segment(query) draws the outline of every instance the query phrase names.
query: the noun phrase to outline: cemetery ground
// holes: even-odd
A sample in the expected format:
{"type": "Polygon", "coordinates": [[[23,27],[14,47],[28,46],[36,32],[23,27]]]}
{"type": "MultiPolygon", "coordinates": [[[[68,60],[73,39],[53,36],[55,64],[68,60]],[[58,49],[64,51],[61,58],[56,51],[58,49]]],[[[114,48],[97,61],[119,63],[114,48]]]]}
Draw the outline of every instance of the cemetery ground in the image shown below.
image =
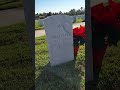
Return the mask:
{"type": "Polygon", "coordinates": [[[118,45],[118,47],[112,46],[110,48],[110,46],[107,48],[105,56],[104,56],[102,65],[101,70],[99,74],[99,78],[97,82],[97,83],[93,81],[92,83],[91,81],[87,87],[88,88],[87,90],[89,90],[89,89],[92,90],[120,90],[120,63],[119,65],[120,61],[120,53],[119,55],[120,51],[120,40],[117,45],[118,45]]]}
{"type": "Polygon", "coordinates": [[[32,61],[31,59],[28,41],[27,32],[25,23],[21,22],[22,23],[19,23],[7,26],[1,27],[0,28],[0,90],[27,90],[33,85],[34,79],[34,72],[32,66],[32,61]]]}
{"type": "Polygon", "coordinates": [[[117,45],[118,45],[118,47],[112,46],[107,48],[107,50],[103,60],[103,63],[100,74],[99,75],[98,85],[97,86],[98,90],[120,90],[120,40],[117,45]]]}
{"type": "Polygon", "coordinates": [[[84,62],[85,58],[85,45],[81,46],[80,47],[77,58],[75,59],[77,60],[74,60],[65,64],[63,64],[56,66],[51,67],[49,61],[48,50],[47,43],[45,37],[46,39],[46,36],[42,36],[40,37],[36,37],[35,40],[35,68],[36,66],[35,71],[35,76],[36,80],[35,84],[36,86],[36,90],[84,90],[85,88],[84,89],[85,85],[84,87],[85,79],[85,66],[84,62]]]}
{"type": "MultiPolygon", "coordinates": [[[[36,30],[35,33],[35,37],[39,37],[40,36],[45,35],[45,30],[43,29],[39,30],[36,30]]],[[[83,22],[79,23],[75,23],[73,24],[73,28],[78,27],[81,25],[83,25],[84,27],[85,23],[86,22],[83,22]]]]}
{"type": "Polygon", "coordinates": [[[16,8],[23,7],[23,0],[0,0],[0,10],[11,9],[12,8],[16,8]]]}
{"type": "MultiPolygon", "coordinates": [[[[38,20],[35,20],[35,30],[40,30],[44,29],[44,26],[39,26],[38,20]]],[[[76,22],[72,24],[78,23],[82,23],[83,20],[80,18],[78,18],[80,19],[76,18],[76,22]]]]}
{"type": "MultiPolygon", "coordinates": [[[[65,64],[53,67],[50,67],[49,63],[48,48],[45,40],[45,36],[40,36],[42,37],[37,37],[35,40],[35,64],[36,70],[35,68],[36,86],[36,90],[42,89],[40,90],[45,90],[49,88],[49,90],[79,90],[78,88],[78,87],[81,88],[80,90],[84,90],[85,84],[84,86],[85,80],[85,66],[84,62],[85,58],[85,46],[80,46],[80,47],[77,58],[75,61],[65,64]]],[[[107,48],[106,54],[105,54],[101,71],[99,75],[98,83],[97,86],[97,90],[111,90],[111,88],[114,90],[119,90],[120,88],[120,73],[119,75],[120,69],[120,54],[117,53],[120,53],[120,42],[118,42],[118,47],[112,46],[107,48]]],[[[96,88],[94,86],[94,85],[95,84],[91,82],[91,86],[88,87],[96,88]]],[[[93,90],[95,89],[90,89],[93,90]]]]}
{"type": "Polygon", "coordinates": [[[39,30],[44,29],[44,26],[39,26],[39,25],[38,21],[35,21],[35,30],[39,30]]]}
{"type": "Polygon", "coordinates": [[[23,8],[15,8],[13,9],[1,10],[0,13],[0,18],[1,22],[0,20],[0,26],[6,26],[11,25],[16,23],[25,21],[24,10],[23,8]]]}

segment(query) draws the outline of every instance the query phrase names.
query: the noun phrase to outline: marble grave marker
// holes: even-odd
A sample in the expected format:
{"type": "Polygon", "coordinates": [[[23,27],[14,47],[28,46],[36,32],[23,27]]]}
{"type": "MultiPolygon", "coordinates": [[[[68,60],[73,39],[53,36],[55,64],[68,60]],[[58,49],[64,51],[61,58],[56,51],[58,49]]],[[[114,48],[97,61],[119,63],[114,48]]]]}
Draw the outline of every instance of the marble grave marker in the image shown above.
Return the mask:
{"type": "Polygon", "coordinates": [[[57,65],[68,62],[74,60],[74,56],[73,43],[73,37],[72,24],[71,17],[66,15],[55,15],[48,17],[45,19],[44,18],[44,23],[46,35],[46,39],[48,44],[49,53],[50,61],[51,66],[57,65]]]}

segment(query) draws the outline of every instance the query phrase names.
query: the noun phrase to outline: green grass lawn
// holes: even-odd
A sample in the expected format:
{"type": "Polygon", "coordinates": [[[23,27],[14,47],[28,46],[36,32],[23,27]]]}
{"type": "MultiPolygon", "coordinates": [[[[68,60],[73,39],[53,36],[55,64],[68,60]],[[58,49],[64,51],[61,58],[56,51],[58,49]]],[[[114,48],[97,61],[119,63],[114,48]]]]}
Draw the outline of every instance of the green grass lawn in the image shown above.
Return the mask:
{"type": "Polygon", "coordinates": [[[39,26],[39,25],[38,21],[35,21],[35,30],[39,30],[44,29],[44,26],[39,26]]]}
{"type": "Polygon", "coordinates": [[[101,71],[99,76],[98,89],[99,90],[120,90],[120,40],[118,43],[118,47],[112,46],[107,48],[107,50],[103,60],[103,63],[101,71]]]}
{"type": "Polygon", "coordinates": [[[16,8],[23,7],[23,0],[0,0],[0,10],[11,9],[12,8],[16,8]]]}
{"type": "Polygon", "coordinates": [[[36,86],[36,90],[84,90],[85,88],[84,83],[85,85],[85,61],[84,63],[85,59],[85,46],[80,46],[79,52],[77,57],[76,60],[69,62],[65,64],[62,64],[57,66],[51,67],[49,63],[48,49],[47,44],[45,38],[45,36],[41,36],[43,37],[37,37],[35,40],[35,70],[36,86]]]}
{"type": "MultiPolygon", "coordinates": [[[[44,26],[39,26],[39,24],[37,20],[35,22],[35,30],[39,30],[44,29],[44,26]]],[[[75,23],[81,23],[83,20],[81,18],[77,18],[75,23]]]]}
{"type": "Polygon", "coordinates": [[[29,46],[28,39],[27,31],[25,23],[19,23],[17,24],[16,24],[8,26],[0,27],[0,90],[27,90],[32,86],[34,79],[34,71],[32,71],[32,60],[30,56],[30,50],[29,46]]]}

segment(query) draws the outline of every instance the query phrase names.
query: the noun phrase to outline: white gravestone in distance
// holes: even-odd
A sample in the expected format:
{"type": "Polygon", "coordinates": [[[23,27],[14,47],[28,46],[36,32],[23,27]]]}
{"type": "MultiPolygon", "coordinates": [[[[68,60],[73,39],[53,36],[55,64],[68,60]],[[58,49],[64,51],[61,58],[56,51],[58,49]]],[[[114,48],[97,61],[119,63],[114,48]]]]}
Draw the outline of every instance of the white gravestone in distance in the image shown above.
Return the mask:
{"type": "Polygon", "coordinates": [[[76,16],[70,16],[72,21],[72,23],[76,22],[76,16]]]}
{"type": "Polygon", "coordinates": [[[85,20],[85,14],[82,14],[81,17],[84,22],[85,20]]]}
{"type": "Polygon", "coordinates": [[[74,14],[73,18],[73,22],[76,22],[76,16],[74,14]]]}
{"type": "Polygon", "coordinates": [[[68,62],[74,60],[74,56],[73,43],[73,38],[72,23],[70,16],[64,15],[54,15],[49,17],[45,19],[44,18],[44,23],[46,35],[47,42],[48,44],[49,52],[50,62],[51,66],[57,65],[68,62]]]}
{"type": "Polygon", "coordinates": [[[38,20],[39,26],[44,26],[44,19],[40,19],[38,20]]]}
{"type": "Polygon", "coordinates": [[[72,22],[73,24],[73,16],[70,16],[72,22]]]}

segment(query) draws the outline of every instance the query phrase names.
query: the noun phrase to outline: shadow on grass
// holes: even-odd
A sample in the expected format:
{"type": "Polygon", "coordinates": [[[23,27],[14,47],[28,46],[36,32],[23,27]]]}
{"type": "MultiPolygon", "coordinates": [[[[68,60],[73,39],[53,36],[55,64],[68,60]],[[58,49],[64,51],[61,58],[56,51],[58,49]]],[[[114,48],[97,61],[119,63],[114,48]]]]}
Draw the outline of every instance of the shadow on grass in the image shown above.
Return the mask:
{"type": "Polygon", "coordinates": [[[43,70],[40,74],[36,80],[35,84],[36,86],[35,85],[36,90],[80,90],[80,80],[81,82],[80,68],[79,70],[75,68],[75,60],[72,61],[67,63],[51,67],[49,62],[49,64],[47,64],[44,68],[43,66],[43,70]]]}

